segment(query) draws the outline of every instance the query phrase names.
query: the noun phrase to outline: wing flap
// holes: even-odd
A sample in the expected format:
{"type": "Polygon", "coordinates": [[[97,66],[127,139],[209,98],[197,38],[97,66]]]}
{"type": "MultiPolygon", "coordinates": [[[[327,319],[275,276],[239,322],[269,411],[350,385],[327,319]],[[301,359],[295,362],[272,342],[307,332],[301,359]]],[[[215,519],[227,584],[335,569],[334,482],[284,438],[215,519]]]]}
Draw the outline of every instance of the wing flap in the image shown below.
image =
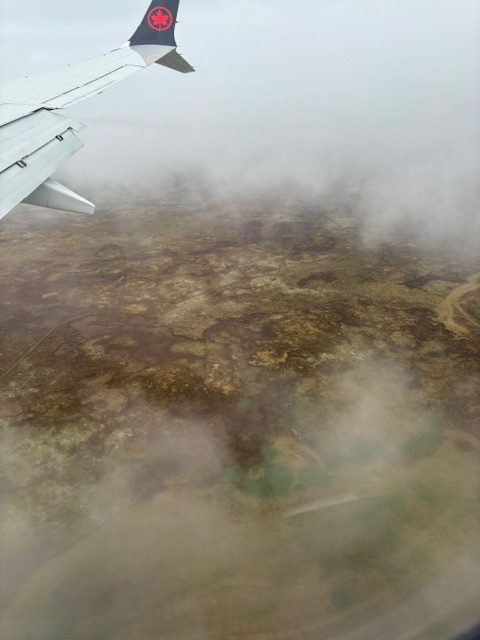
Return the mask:
{"type": "Polygon", "coordinates": [[[84,127],[60,115],[41,108],[33,114],[23,117],[0,128],[0,172],[28,156],[58,135],[60,136],[69,129],[79,131],[84,127]]]}
{"type": "Polygon", "coordinates": [[[6,215],[10,210],[18,204],[55,172],[64,162],[81,148],[83,144],[72,129],[69,129],[58,138],[54,138],[25,158],[18,164],[14,164],[0,173],[0,219],[6,215]]]}

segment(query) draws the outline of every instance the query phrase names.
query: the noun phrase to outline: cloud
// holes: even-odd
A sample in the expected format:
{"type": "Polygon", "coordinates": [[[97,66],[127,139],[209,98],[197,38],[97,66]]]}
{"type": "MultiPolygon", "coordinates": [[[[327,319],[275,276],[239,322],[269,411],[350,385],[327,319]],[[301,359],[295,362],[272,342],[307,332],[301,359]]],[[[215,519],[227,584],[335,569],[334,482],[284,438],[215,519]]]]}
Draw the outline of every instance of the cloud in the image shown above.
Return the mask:
{"type": "Polygon", "coordinates": [[[320,640],[340,631],[337,616],[354,611],[360,616],[347,639],[383,637],[385,627],[394,635],[427,628],[443,615],[469,623],[469,603],[479,584],[474,573],[478,524],[472,511],[479,482],[475,464],[466,465],[464,455],[445,442],[443,429],[432,429],[431,411],[421,390],[412,385],[409,375],[391,363],[362,352],[353,370],[339,376],[330,390],[335,406],[332,412],[318,394],[292,398],[298,437],[280,436],[262,450],[263,462],[241,467],[225,439],[221,414],[214,434],[210,422],[179,416],[138,399],[129,414],[139,423],[134,427],[110,417],[101,460],[94,468],[95,450],[87,446],[95,431],[73,426],[40,434],[26,425],[19,431],[6,430],[1,444],[2,472],[9,482],[3,495],[0,534],[6,561],[0,629],[10,640],[78,638],[122,640],[133,634],[143,638],[157,637],[159,632],[193,640],[312,629],[320,640]],[[291,478],[284,473],[287,465],[293,478],[309,487],[281,493],[276,499],[259,497],[258,488],[291,478]],[[462,472],[445,477],[444,464],[462,467],[462,472]],[[78,477],[77,468],[91,468],[90,477],[78,477]],[[42,487],[33,494],[23,490],[34,482],[42,487]],[[408,616],[397,617],[398,606],[408,608],[408,616]],[[52,508],[64,517],[50,519],[52,508]]]}
{"type": "MultiPolygon", "coordinates": [[[[447,233],[456,227],[471,238],[477,230],[479,152],[478,31],[480,9],[476,0],[464,0],[458,5],[446,0],[417,0],[403,4],[392,0],[308,0],[295,8],[288,2],[183,2],[178,31],[179,48],[198,68],[198,73],[186,77],[165,69],[151,69],[99,97],[74,108],[71,115],[93,121],[84,136],[88,146],[60,173],[72,183],[101,186],[109,182],[131,188],[193,168],[211,176],[219,189],[243,194],[290,183],[321,198],[326,188],[345,175],[363,186],[361,212],[370,230],[389,229],[405,219],[426,234],[447,233]],[[130,118],[135,126],[125,125],[130,118]]],[[[4,9],[2,42],[4,71],[24,73],[108,50],[126,40],[143,10],[126,2],[83,3],[81,8],[52,0],[41,5],[28,1],[20,10],[13,6],[4,9]],[[56,37],[46,40],[44,33],[54,31],[56,37]]]]}

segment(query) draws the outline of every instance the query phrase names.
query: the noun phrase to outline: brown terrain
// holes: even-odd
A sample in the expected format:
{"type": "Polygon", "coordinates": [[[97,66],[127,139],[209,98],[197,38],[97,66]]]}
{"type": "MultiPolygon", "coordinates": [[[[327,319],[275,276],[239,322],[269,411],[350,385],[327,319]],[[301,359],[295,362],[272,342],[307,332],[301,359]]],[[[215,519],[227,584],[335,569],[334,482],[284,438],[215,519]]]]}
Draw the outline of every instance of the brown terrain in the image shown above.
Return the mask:
{"type": "Polygon", "coordinates": [[[0,328],[1,526],[0,636],[14,640],[293,640],[400,638],[440,640],[474,621],[479,593],[478,575],[480,412],[480,260],[451,248],[422,247],[406,234],[371,247],[362,238],[361,221],[333,205],[317,208],[266,200],[259,202],[176,203],[105,206],[93,219],[24,208],[0,222],[0,328]]]}

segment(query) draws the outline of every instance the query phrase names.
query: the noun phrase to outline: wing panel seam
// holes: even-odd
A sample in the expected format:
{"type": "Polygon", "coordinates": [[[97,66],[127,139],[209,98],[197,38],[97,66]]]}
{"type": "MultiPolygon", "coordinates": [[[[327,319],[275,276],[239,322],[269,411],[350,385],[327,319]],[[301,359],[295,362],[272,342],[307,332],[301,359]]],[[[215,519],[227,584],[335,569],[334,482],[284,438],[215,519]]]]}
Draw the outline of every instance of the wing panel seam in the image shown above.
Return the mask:
{"type": "Polygon", "coordinates": [[[17,160],[9,165],[3,168],[0,172],[0,176],[7,171],[16,165],[22,166],[18,163],[23,162],[25,163],[25,167],[20,168],[24,168],[28,167],[28,163],[25,162],[31,157],[49,145],[56,139],[60,142],[64,142],[63,137],[60,141],[60,137],[65,135],[69,132],[75,133],[73,127],[67,127],[66,129],[57,134],[46,142],[38,147],[34,150],[27,154],[21,157],[17,160]]]}

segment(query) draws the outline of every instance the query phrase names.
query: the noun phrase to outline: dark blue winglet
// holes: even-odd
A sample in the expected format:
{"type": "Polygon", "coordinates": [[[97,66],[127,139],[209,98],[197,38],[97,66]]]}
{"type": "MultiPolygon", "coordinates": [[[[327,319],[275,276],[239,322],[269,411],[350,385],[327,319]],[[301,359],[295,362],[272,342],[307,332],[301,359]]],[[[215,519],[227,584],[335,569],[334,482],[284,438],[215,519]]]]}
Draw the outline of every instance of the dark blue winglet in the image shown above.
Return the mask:
{"type": "Polygon", "coordinates": [[[143,45],[155,45],[176,46],[175,35],[175,28],[179,4],[179,0],[154,0],[150,5],[142,21],[130,40],[130,46],[143,45]]]}

